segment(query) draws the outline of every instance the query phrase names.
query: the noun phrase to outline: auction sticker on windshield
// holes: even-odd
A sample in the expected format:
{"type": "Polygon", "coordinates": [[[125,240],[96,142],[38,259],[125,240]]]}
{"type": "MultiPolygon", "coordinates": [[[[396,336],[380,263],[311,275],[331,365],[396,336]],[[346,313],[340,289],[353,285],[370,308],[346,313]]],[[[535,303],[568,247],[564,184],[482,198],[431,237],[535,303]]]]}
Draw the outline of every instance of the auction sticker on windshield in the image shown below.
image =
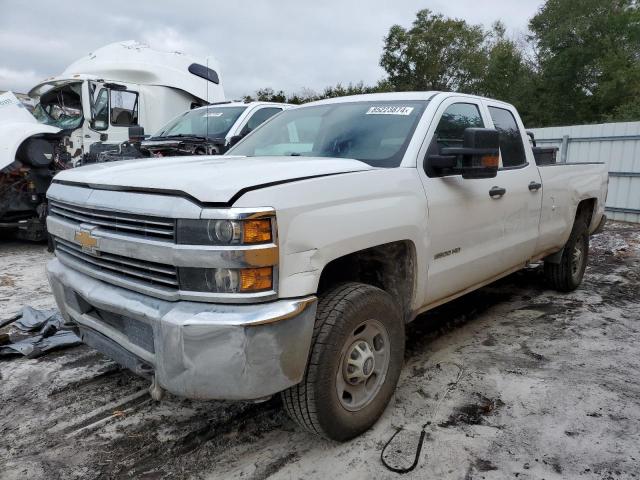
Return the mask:
{"type": "Polygon", "coordinates": [[[368,115],[374,114],[383,115],[403,115],[405,116],[410,115],[414,108],[407,106],[373,106],[365,113],[368,115]]]}

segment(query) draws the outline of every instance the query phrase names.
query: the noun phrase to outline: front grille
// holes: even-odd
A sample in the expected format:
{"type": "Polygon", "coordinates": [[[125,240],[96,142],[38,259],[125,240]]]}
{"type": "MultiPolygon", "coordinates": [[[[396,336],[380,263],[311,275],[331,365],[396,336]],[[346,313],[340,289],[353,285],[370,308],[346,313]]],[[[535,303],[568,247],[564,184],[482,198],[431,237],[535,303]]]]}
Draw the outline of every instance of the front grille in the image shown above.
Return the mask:
{"type": "Polygon", "coordinates": [[[153,334],[153,330],[150,325],[133,318],[127,317],[94,307],[89,313],[95,319],[108,325],[124,335],[134,344],[152,353],[156,352],[155,351],[153,334]]]}
{"type": "Polygon", "coordinates": [[[82,207],[53,200],[49,200],[49,214],[65,219],[78,225],[83,224],[91,226],[97,226],[102,230],[115,232],[173,242],[175,241],[175,220],[169,218],[141,215],[82,207]]]}
{"type": "Polygon", "coordinates": [[[144,376],[149,376],[153,371],[153,366],[146,362],[127,350],[110,338],[89,328],[79,326],[76,331],[82,341],[121,365],[138,374],[144,376]]]}
{"type": "Polygon", "coordinates": [[[81,262],[94,271],[100,271],[122,277],[152,286],[161,287],[178,290],[178,283],[177,267],[170,265],[138,259],[133,259],[119,255],[103,252],[89,253],[77,245],[59,238],[55,238],[55,246],[57,252],[71,257],[75,260],[81,262]]]}

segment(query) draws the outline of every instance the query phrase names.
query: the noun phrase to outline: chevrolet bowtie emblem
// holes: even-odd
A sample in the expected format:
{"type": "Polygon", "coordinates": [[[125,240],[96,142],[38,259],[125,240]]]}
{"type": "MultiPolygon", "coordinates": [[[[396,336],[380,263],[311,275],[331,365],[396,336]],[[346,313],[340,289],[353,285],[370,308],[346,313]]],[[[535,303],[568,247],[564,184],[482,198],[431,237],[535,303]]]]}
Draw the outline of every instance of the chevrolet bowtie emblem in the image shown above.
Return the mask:
{"type": "Polygon", "coordinates": [[[94,252],[98,246],[98,239],[92,235],[90,231],[86,230],[76,230],[74,237],[75,242],[82,246],[83,250],[94,252]]]}

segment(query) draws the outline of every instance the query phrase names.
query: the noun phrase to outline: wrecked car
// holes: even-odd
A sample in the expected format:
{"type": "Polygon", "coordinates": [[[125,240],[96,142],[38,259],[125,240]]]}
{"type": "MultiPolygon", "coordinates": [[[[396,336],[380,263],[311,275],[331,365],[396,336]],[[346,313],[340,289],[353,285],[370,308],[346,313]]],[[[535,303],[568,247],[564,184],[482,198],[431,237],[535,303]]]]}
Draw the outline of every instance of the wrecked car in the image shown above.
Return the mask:
{"type": "Polygon", "coordinates": [[[403,92],[344,97],[316,102],[281,112],[221,156],[182,157],[89,166],[57,174],[48,193],[51,210],[47,223],[54,240],[56,257],[47,265],[48,274],[57,305],[83,341],[152,382],[151,393],[157,400],[165,392],[198,399],[256,400],[280,393],[287,413],[306,431],[343,441],[363,433],[378,420],[394,392],[404,361],[405,325],[417,315],[541,260],[550,286],[564,292],[578,288],[585,272],[590,235],[602,228],[609,175],[603,163],[537,165],[517,110],[507,103],[474,96],[439,92],[403,92]]]}
{"type": "Polygon", "coordinates": [[[0,230],[12,230],[22,226],[24,239],[41,240],[44,234],[44,219],[46,215],[45,193],[55,172],[66,168],[60,144],[61,138],[58,128],[52,126],[39,124],[35,118],[11,92],[0,95],[0,169],[0,230]]]}
{"type": "Polygon", "coordinates": [[[130,128],[130,139],[115,150],[104,151],[96,161],[114,161],[134,158],[195,155],[217,155],[225,153],[230,147],[264,122],[284,109],[294,107],[290,104],[267,102],[224,102],[189,110],[172,120],[149,138],[145,138],[143,129],[130,128]]]}
{"type": "Polygon", "coordinates": [[[21,238],[41,241],[46,235],[44,219],[47,211],[45,193],[55,172],[94,161],[102,151],[112,149],[129,138],[129,126],[141,126],[154,131],[185,110],[225,99],[217,64],[213,59],[199,59],[176,52],[159,52],[137,42],[128,41],[107,45],[72,63],[61,75],[47,79],[30,90],[29,95],[36,103],[32,116],[11,93],[0,95],[0,210],[0,229],[16,230],[21,238]]]}

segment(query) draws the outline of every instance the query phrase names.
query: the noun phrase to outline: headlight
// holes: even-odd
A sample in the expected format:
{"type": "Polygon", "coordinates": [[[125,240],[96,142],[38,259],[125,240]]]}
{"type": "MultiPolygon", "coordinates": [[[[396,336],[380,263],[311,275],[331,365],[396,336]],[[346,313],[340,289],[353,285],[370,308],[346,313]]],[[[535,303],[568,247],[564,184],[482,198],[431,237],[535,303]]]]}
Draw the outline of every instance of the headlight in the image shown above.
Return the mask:
{"type": "Polygon", "coordinates": [[[268,243],[273,240],[271,218],[261,219],[229,220],[202,220],[180,219],[177,224],[177,242],[181,244],[202,245],[235,245],[268,243]]]}
{"type": "Polygon", "coordinates": [[[269,267],[234,269],[222,268],[202,268],[180,267],[179,270],[180,288],[184,290],[203,292],[220,293],[252,293],[271,290],[273,289],[273,268],[269,267]]]}

